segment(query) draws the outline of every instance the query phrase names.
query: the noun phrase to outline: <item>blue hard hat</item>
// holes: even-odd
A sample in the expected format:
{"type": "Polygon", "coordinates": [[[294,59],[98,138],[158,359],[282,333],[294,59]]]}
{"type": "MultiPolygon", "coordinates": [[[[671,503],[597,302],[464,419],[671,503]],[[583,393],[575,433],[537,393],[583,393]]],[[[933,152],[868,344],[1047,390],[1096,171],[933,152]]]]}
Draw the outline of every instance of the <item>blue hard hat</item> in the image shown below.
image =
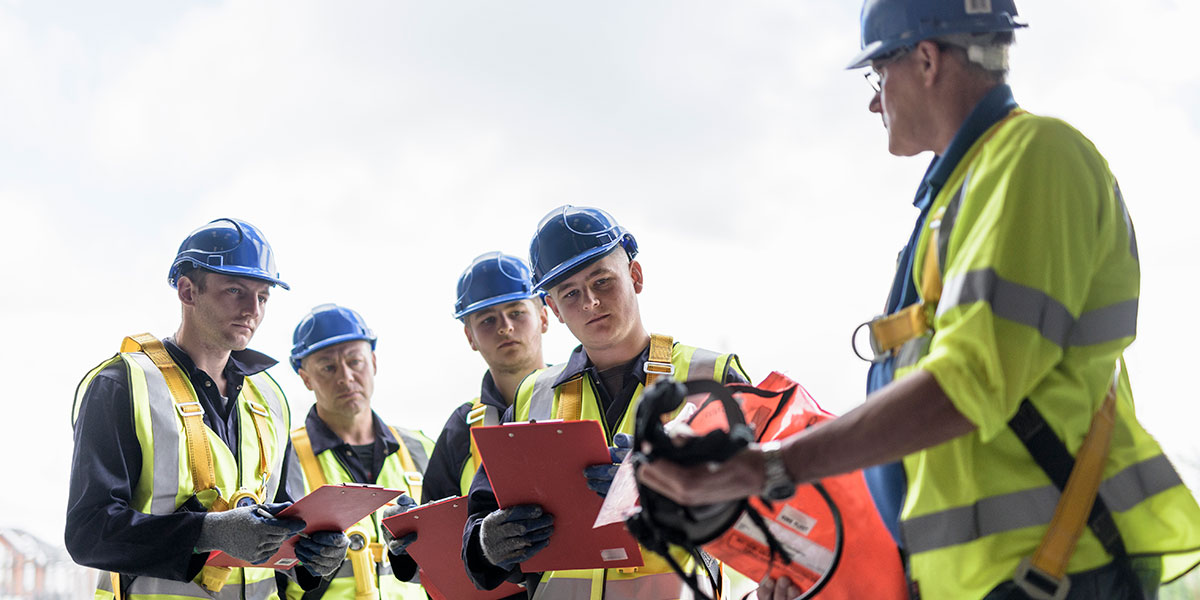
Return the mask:
{"type": "Polygon", "coordinates": [[[1017,11],[1013,0],[865,0],[861,14],[861,51],[847,68],[852,69],[868,66],[871,61],[924,40],[945,35],[998,32],[1009,32],[1027,25],[1016,21],[1017,11]]]}
{"type": "Polygon", "coordinates": [[[530,269],[522,259],[499,252],[489,252],[476,257],[458,279],[454,318],[462,319],[467,315],[488,307],[513,301],[539,297],[540,293],[533,289],[530,269]]]}
{"type": "Polygon", "coordinates": [[[536,289],[546,291],[587,264],[606,255],[619,245],[625,249],[631,259],[637,255],[637,243],[632,234],[619,224],[605,211],[595,208],[564,205],[553,210],[541,220],[530,247],[530,258],[534,274],[533,283],[536,289]]]}
{"type": "Polygon", "coordinates": [[[303,359],[310,354],[333,345],[354,340],[364,340],[370,343],[372,350],[375,349],[377,337],[358,312],[329,302],[313,308],[311,312],[301,319],[293,334],[293,345],[290,357],[291,366],[298,372],[303,359]]]}
{"type": "Polygon", "coordinates": [[[180,246],[170,270],[168,280],[171,287],[176,287],[179,277],[186,273],[184,266],[203,269],[231,276],[259,279],[289,290],[289,285],[280,279],[276,269],[272,249],[259,229],[246,221],[221,217],[191,232],[180,246]]]}

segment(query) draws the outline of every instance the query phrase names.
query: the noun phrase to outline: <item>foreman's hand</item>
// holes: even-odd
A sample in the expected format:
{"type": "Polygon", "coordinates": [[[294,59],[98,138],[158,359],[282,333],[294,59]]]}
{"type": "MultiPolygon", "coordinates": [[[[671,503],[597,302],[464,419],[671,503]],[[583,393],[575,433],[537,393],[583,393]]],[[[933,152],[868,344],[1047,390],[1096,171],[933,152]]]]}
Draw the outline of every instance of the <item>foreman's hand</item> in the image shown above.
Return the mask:
{"type": "Polygon", "coordinates": [[[526,560],[547,546],[553,530],[553,515],[544,514],[540,505],[518,505],[508,508],[494,511],[483,519],[480,530],[480,545],[486,559],[494,565],[506,569],[526,560]]]}
{"type": "Polygon", "coordinates": [[[712,504],[754,496],[761,492],[765,479],[765,462],[761,452],[754,449],[745,449],[725,462],[685,467],[666,460],[655,460],[642,465],[636,472],[638,482],[682,505],[699,505],[712,504]]]}
{"type": "Polygon", "coordinates": [[[584,474],[587,479],[588,487],[603,497],[607,495],[614,477],[619,467],[631,450],[633,439],[631,435],[623,433],[619,433],[614,436],[614,446],[609,447],[611,464],[601,464],[588,466],[584,470],[584,474]]]}
{"type": "MultiPolygon", "coordinates": [[[[406,554],[406,548],[417,540],[417,532],[413,531],[400,538],[395,538],[385,525],[382,532],[383,541],[387,546],[391,554],[400,555],[406,554]]],[[[415,500],[407,494],[403,494],[396,499],[396,504],[388,507],[383,511],[381,520],[403,513],[418,506],[415,500]]]]}
{"type": "Polygon", "coordinates": [[[776,580],[772,580],[768,574],[760,581],[756,593],[758,600],[792,600],[800,596],[801,592],[785,575],[776,580]]]}

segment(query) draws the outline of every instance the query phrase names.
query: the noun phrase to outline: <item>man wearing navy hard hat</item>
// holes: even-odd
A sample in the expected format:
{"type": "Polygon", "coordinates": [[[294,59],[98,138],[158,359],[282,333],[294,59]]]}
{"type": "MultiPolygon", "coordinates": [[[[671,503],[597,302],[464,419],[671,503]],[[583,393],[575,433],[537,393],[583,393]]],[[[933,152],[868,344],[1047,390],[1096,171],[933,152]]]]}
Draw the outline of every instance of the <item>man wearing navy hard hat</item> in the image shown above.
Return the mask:
{"type": "Polygon", "coordinates": [[[406,492],[392,506],[382,508],[347,530],[351,541],[348,560],[318,590],[305,593],[294,583],[289,584],[288,596],[294,598],[421,600],[427,596],[418,583],[406,583],[416,575],[416,564],[403,550],[412,540],[394,540],[382,525],[383,518],[416,506],[421,494],[423,475],[433,443],[422,432],[392,426],[384,422],[372,408],[377,361],[374,352],[378,338],[358,312],[335,304],[323,304],[312,309],[294,328],[290,364],[316,399],[302,426],[292,431],[291,438],[304,478],[292,486],[310,491],[326,484],[354,483],[373,484],[406,492]],[[385,546],[391,559],[383,560],[385,546]],[[354,560],[359,553],[370,559],[354,560]]]}
{"type": "Polygon", "coordinates": [[[437,441],[427,474],[424,492],[426,501],[467,494],[472,480],[481,460],[472,442],[470,431],[472,427],[498,424],[502,415],[513,402],[519,384],[526,376],[545,366],[542,349],[542,337],[548,328],[548,315],[540,294],[533,289],[531,271],[522,259],[499,252],[489,252],[476,257],[458,278],[453,317],[462,321],[464,334],[471,349],[479,353],[488,367],[482,378],[479,397],[457,407],[448,419],[437,441]]]}
{"type": "MultiPolygon", "coordinates": [[[[866,0],[861,13],[861,49],[848,68],[870,67],[868,111],[880,115],[892,155],[934,154],[913,201],[918,215],[891,286],[885,315],[862,324],[871,344],[858,354],[869,361],[867,403],[838,419],[765,448],[745,451],[711,472],[658,462],[639,472],[642,482],[685,504],[719,502],[863,468],[879,513],[903,552],[912,590],[923,599],[988,598],[1154,598],[1160,583],[1176,579],[1200,563],[1200,508],[1157,443],[1138,423],[1122,354],[1135,337],[1139,289],[1139,257],[1131,218],[1114,175],[1094,145],[1068,124],[1020,109],[1006,80],[1009,48],[1022,24],[1012,0],[866,0]]],[[[767,581],[759,598],[792,598],[798,592],[790,583],[767,581]]]]}
{"type": "MultiPolygon", "coordinates": [[[[214,550],[254,564],[270,558],[286,539],[305,528],[305,522],[272,517],[304,492],[289,489],[289,406],[280,388],[266,370],[277,362],[247,347],[264,316],[273,286],[288,289],[276,270],[273,252],[259,228],[238,219],[217,219],[192,232],[181,244],[167,277],[182,307],[181,324],[173,336],[160,340],[149,334],[132,335],[122,342],[120,352],[91,370],[78,386],[73,414],[75,437],[65,537],[67,549],[78,563],[101,570],[96,598],[204,598],[278,599],[275,570],[262,568],[223,568],[205,565],[214,550]]],[[[348,541],[341,531],[317,532],[295,546],[301,566],[288,572],[304,589],[313,589],[342,562],[348,541]]]]}
{"type": "MultiPolygon", "coordinates": [[[[553,210],[540,221],[530,249],[534,289],[546,293],[546,304],[581,344],[564,362],[524,378],[503,421],[595,419],[604,425],[614,463],[594,466],[580,475],[597,494],[606,495],[617,466],[630,449],[637,404],[644,388],[660,377],[708,379],[724,382],[747,382],[737,357],[676,343],[670,335],[651,334],[644,328],[637,299],[644,285],[643,267],[637,260],[638,246],[633,235],[604,210],[587,207],[563,206],[553,210]]],[[[553,515],[544,514],[540,506],[524,505],[499,509],[484,467],[478,470],[472,483],[467,506],[471,514],[464,536],[464,561],[477,586],[490,590],[503,581],[524,581],[531,595],[544,598],[677,599],[685,585],[663,558],[643,550],[644,565],[635,570],[585,570],[522,574],[520,564],[546,546],[553,532],[553,515]]],[[[672,558],[685,569],[701,571],[701,579],[710,583],[720,578],[705,568],[703,559],[676,548],[672,558]]]]}

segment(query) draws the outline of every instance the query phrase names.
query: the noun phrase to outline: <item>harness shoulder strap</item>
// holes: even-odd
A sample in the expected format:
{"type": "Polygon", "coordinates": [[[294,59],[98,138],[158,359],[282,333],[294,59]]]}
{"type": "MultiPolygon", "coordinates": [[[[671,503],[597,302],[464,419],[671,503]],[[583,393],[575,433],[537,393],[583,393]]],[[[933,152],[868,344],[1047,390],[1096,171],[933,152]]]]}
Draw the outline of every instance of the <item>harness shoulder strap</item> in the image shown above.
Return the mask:
{"type": "MultiPolygon", "coordinates": [[[[470,429],[479,426],[494,426],[499,424],[500,417],[496,408],[482,403],[481,399],[477,398],[472,404],[472,408],[469,411],[466,418],[466,423],[470,429]]],[[[470,448],[470,453],[476,472],[481,468],[482,460],[473,436],[468,433],[470,448]]]]}
{"type": "Polygon", "coordinates": [[[203,421],[204,409],[191,391],[191,387],[182,371],[171,358],[161,341],[148,333],[142,333],[124,338],[121,343],[120,353],[140,352],[146,355],[161,372],[177,409],[183,420],[194,492],[216,489],[213,462],[206,428],[203,421]]]}
{"type": "Polygon", "coordinates": [[[563,383],[559,387],[559,403],[556,418],[569,421],[572,420],[579,420],[581,416],[582,406],[582,389],[583,377],[581,376],[563,383]]]}
{"type": "Polygon", "coordinates": [[[290,432],[292,444],[308,485],[310,492],[326,484],[327,480],[312,448],[311,441],[307,433],[306,427],[302,426],[290,432]]]}
{"type": "Polygon", "coordinates": [[[671,360],[674,343],[672,336],[652,332],[648,359],[643,366],[646,377],[645,387],[647,389],[661,377],[674,375],[675,369],[671,360]]]}
{"type": "Polygon", "coordinates": [[[388,425],[389,429],[400,444],[397,452],[401,461],[401,465],[405,472],[405,481],[409,488],[410,495],[419,502],[422,495],[423,475],[417,467],[407,446],[406,439],[400,435],[399,431],[395,427],[388,425]]]}

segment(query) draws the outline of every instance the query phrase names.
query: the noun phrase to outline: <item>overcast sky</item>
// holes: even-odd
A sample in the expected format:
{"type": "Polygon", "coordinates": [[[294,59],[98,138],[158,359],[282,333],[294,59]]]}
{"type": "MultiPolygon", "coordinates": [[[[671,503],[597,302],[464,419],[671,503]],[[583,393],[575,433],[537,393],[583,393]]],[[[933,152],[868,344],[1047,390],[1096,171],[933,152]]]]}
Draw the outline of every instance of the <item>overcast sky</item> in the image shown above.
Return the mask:
{"type": "MultiPolygon", "coordinates": [[[[186,233],[214,218],[233,215],[258,225],[275,248],[279,270],[293,291],[276,290],[252,346],[282,361],[270,371],[287,392],[298,424],[313,400],[286,363],[292,329],[312,306],[331,301],[359,310],[379,335],[375,407],[387,421],[435,436],[453,407],[475,396],[485,367],[451,316],[456,278],[474,256],[495,249],[524,256],[539,217],[562,203],[603,207],[637,236],[647,279],[641,305],[646,326],[685,343],[739,353],[755,381],[778,369],[802,383],[828,409],[841,413],[862,402],[866,367],[847,345],[852,328],[881,309],[894,263],[916,215],[909,201],[931,156],[890,157],[879,118],[865,110],[871,93],[859,73],[842,70],[858,48],[858,0],[626,1],[402,1],[54,2],[0,0],[0,201],[6,271],[0,293],[7,413],[0,423],[6,459],[0,521],[60,541],[71,452],[70,406],[77,381],[93,366],[114,353],[122,336],[143,331],[170,336],[179,323],[179,304],[165,276],[186,233]]],[[[1072,0],[1020,4],[1030,28],[1019,33],[1010,76],[1017,100],[1030,111],[1065,118],[1093,140],[1117,174],[1137,229],[1142,270],[1139,336],[1127,356],[1141,418],[1186,472],[1200,469],[1194,372],[1199,208],[1195,173],[1200,153],[1200,61],[1191,60],[1198,2],[1072,0]]],[[[575,344],[565,326],[554,322],[545,339],[546,360],[559,363],[575,344]]]]}

